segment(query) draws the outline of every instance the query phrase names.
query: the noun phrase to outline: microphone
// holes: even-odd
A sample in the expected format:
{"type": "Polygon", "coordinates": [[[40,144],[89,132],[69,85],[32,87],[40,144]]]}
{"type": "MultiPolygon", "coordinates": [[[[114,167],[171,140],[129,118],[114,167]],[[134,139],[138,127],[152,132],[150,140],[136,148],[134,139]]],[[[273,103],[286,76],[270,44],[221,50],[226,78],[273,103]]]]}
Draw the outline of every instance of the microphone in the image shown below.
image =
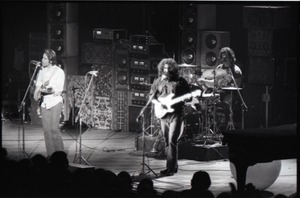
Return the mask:
{"type": "Polygon", "coordinates": [[[41,66],[41,62],[40,61],[32,60],[31,59],[31,63],[37,66],[41,66]]]}
{"type": "Polygon", "coordinates": [[[94,76],[97,76],[98,71],[89,71],[88,74],[90,74],[94,76]]]}

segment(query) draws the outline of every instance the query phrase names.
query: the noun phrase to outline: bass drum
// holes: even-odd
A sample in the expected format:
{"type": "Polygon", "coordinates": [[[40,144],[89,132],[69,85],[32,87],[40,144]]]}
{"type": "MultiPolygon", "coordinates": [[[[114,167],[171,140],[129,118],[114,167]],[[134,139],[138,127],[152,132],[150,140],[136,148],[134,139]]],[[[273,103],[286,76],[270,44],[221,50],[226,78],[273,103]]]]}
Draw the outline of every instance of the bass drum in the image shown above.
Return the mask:
{"type": "Polygon", "coordinates": [[[183,121],[184,121],[181,138],[179,139],[186,140],[191,140],[200,134],[203,130],[202,117],[202,113],[198,111],[194,108],[191,106],[185,106],[184,111],[183,121]]]}

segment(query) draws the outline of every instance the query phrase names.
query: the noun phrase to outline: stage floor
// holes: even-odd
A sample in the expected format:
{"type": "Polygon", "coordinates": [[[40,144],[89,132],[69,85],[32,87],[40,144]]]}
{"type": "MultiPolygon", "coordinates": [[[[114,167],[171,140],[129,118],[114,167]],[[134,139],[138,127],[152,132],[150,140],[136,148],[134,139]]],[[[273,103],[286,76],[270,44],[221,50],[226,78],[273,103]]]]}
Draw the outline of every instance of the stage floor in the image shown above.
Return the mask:
{"type": "MultiPolygon", "coordinates": [[[[121,171],[128,171],[136,181],[134,186],[136,187],[141,176],[148,176],[153,178],[155,189],[160,193],[166,190],[172,190],[179,191],[190,188],[190,182],[194,173],[199,170],[207,171],[210,175],[212,182],[210,189],[215,195],[215,196],[225,191],[230,191],[229,183],[236,183],[230,167],[230,162],[226,159],[222,159],[205,161],[191,160],[191,158],[185,159],[183,157],[179,159],[179,172],[173,176],[167,177],[156,178],[154,174],[159,174],[160,170],[165,168],[166,161],[162,159],[144,156],[142,150],[138,149],[136,140],[141,134],[130,132],[116,132],[109,130],[89,129],[83,128],[82,133],[81,156],[87,161],[89,165],[95,168],[102,168],[110,170],[117,174],[121,171]],[[142,165],[144,159],[146,166],[142,165]],[[150,171],[148,167],[154,171],[150,171]],[[140,173],[146,173],[141,175],[140,173]]],[[[38,125],[27,124],[21,125],[16,121],[7,120],[2,122],[2,147],[6,148],[8,152],[8,157],[18,160],[25,157],[31,157],[37,154],[41,154],[46,155],[42,127],[38,125]]],[[[281,168],[279,176],[273,184],[265,190],[264,197],[270,197],[280,193],[288,196],[295,193],[297,186],[296,182],[297,178],[297,159],[290,159],[288,160],[281,160],[281,168]]],[[[79,128],[63,127],[62,132],[65,149],[71,166],[77,168],[86,168],[88,167],[83,160],[79,161],[79,152],[80,148],[78,136],[79,138],[79,128]]],[[[193,155],[199,155],[198,152],[193,155]]]]}

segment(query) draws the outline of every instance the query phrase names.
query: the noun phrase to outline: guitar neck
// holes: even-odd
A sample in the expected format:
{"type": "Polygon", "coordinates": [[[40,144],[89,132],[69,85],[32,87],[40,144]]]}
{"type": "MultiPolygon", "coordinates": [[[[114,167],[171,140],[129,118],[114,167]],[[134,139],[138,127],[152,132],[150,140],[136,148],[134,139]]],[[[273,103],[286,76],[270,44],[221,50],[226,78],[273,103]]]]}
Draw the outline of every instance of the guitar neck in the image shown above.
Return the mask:
{"type": "Polygon", "coordinates": [[[183,95],[179,97],[175,98],[170,101],[172,103],[169,105],[173,105],[180,102],[185,101],[183,100],[188,99],[192,97],[192,94],[190,93],[183,95]]]}

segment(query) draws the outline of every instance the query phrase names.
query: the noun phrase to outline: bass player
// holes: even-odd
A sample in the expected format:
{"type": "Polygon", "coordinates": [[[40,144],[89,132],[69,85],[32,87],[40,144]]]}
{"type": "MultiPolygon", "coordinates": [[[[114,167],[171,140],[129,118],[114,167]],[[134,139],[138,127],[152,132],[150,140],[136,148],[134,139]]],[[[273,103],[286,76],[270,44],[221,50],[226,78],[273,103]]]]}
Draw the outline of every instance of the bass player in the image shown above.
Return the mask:
{"type": "Polygon", "coordinates": [[[42,60],[40,64],[41,68],[37,76],[36,85],[35,83],[34,99],[40,103],[42,116],[42,122],[44,133],[45,144],[48,157],[49,157],[56,151],[64,151],[63,141],[62,136],[59,129],[59,125],[60,117],[63,105],[63,101],[62,94],[64,86],[65,78],[65,73],[61,68],[56,65],[57,57],[55,51],[51,49],[45,49],[42,60]]]}

